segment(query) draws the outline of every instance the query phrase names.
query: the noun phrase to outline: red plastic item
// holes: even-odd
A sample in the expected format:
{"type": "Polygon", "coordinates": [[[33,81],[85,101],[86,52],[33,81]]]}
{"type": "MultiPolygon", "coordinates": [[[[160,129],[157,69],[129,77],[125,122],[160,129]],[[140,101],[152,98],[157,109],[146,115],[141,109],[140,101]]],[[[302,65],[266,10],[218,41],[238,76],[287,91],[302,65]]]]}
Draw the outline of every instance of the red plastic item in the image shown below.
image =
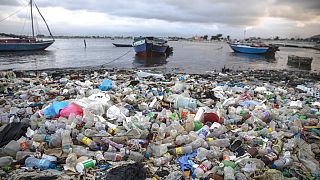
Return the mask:
{"type": "Polygon", "coordinates": [[[221,121],[218,115],[214,113],[204,113],[204,117],[203,120],[205,125],[207,121],[214,123],[215,122],[221,123],[221,121]]]}
{"type": "Polygon", "coordinates": [[[61,110],[60,111],[60,116],[67,117],[69,117],[70,114],[73,113],[76,115],[84,116],[83,115],[83,109],[78,105],[74,103],[71,103],[70,105],[66,107],[61,110]]]}

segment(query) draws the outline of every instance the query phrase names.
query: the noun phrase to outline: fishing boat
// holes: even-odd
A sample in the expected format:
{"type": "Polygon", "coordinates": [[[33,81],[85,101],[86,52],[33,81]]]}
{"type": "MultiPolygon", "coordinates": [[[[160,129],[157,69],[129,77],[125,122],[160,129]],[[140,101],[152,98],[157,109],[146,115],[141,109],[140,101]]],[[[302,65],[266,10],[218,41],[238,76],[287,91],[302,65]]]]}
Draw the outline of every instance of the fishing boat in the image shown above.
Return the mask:
{"type": "Polygon", "coordinates": [[[154,56],[165,55],[171,50],[168,44],[167,45],[167,41],[161,38],[153,37],[134,37],[133,47],[137,55],[142,56],[154,56]]]}
{"type": "Polygon", "coordinates": [[[125,44],[115,43],[111,43],[116,47],[132,47],[132,44],[125,44]]]}
{"type": "Polygon", "coordinates": [[[274,55],[276,51],[279,51],[279,49],[277,46],[261,44],[253,44],[236,43],[232,43],[234,44],[229,44],[232,50],[239,53],[255,54],[268,55],[274,55]]]}
{"type": "Polygon", "coordinates": [[[10,34],[1,33],[0,35],[7,38],[0,38],[0,52],[7,51],[32,51],[43,50],[53,44],[55,40],[54,39],[47,23],[41,13],[37,5],[31,0],[30,0],[31,16],[31,21],[32,37],[25,36],[21,36],[10,34]],[[33,10],[33,5],[35,6],[42,19],[43,19],[52,39],[53,40],[41,40],[36,38],[34,29],[33,10]]]}

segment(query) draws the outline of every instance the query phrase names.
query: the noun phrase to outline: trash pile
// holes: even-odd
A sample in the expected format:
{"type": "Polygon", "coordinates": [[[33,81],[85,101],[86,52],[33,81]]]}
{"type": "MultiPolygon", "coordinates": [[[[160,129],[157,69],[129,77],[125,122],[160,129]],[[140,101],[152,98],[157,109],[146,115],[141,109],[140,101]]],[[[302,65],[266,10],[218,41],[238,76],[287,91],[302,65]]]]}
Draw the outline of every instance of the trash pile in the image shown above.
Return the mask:
{"type": "Polygon", "coordinates": [[[197,75],[179,74],[163,74],[139,71],[101,71],[76,72],[78,71],[50,72],[1,73],[0,82],[0,156],[0,176],[7,179],[18,179],[24,177],[48,177],[66,179],[73,179],[83,177],[90,179],[192,179],[284,179],[294,177],[300,179],[320,179],[320,122],[320,85],[319,80],[307,75],[303,77],[291,72],[259,71],[232,72],[227,74],[217,73],[197,75]]]}

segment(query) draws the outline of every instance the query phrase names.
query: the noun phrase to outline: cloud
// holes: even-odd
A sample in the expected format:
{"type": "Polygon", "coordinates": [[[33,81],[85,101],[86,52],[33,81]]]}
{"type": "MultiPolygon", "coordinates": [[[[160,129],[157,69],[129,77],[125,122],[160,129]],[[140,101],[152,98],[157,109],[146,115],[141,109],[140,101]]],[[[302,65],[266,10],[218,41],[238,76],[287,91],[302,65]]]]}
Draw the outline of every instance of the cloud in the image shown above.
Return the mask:
{"type": "MultiPolygon", "coordinates": [[[[80,32],[81,27],[83,33],[90,29],[90,33],[115,31],[117,33],[123,32],[132,33],[147,31],[158,33],[179,33],[188,35],[192,34],[207,33],[215,33],[219,31],[227,34],[231,33],[243,34],[243,30],[247,27],[252,27],[253,29],[259,29],[263,32],[269,28],[265,26],[265,18],[273,18],[277,21],[270,24],[274,25],[271,31],[281,31],[281,28],[287,29],[289,24],[291,28],[309,28],[308,31],[302,32],[315,33],[319,27],[320,17],[320,0],[309,0],[305,1],[297,0],[267,0],[263,1],[249,0],[196,0],[125,0],[118,1],[88,0],[65,0],[61,1],[43,0],[35,0],[50,24],[60,31],[65,31],[80,32]],[[60,28],[61,24],[65,27],[60,28]]],[[[4,6],[16,6],[19,4],[26,4],[28,0],[0,0],[0,8],[4,6]]],[[[23,17],[20,15],[15,18],[23,17]]]]}

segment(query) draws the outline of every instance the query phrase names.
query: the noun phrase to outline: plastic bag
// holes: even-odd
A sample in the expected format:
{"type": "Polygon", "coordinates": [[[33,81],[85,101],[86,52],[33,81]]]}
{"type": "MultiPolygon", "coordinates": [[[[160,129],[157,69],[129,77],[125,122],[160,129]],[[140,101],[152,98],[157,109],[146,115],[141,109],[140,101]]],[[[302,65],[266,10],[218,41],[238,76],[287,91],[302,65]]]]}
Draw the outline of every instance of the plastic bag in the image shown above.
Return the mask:
{"type": "Polygon", "coordinates": [[[107,91],[111,89],[112,89],[112,80],[108,79],[105,79],[105,81],[104,79],[102,83],[99,87],[99,89],[102,91],[107,91]]]}
{"type": "Polygon", "coordinates": [[[81,116],[83,116],[83,109],[78,105],[74,103],[71,103],[71,104],[60,111],[60,116],[66,117],[70,117],[68,116],[73,113],[73,114],[81,116]]]}

